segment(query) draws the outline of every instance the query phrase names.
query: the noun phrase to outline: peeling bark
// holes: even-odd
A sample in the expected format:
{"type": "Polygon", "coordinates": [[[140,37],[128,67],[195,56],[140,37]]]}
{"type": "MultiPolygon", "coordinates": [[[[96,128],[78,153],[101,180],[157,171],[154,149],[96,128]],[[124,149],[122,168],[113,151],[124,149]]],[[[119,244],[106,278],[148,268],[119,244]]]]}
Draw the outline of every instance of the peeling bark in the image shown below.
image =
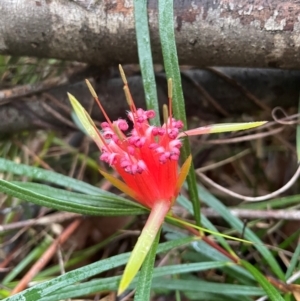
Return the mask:
{"type": "MultiPolygon", "coordinates": [[[[228,116],[232,117],[236,116],[237,120],[241,121],[240,115],[245,114],[254,116],[258,112],[267,111],[266,117],[271,120],[270,109],[262,109],[262,106],[271,108],[278,106],[285,108],[298,105],[300,75],[300,71],[265,69],[218,68],[221,72],[238,83],[255,97],[262,105],[255,103],[244,91],[239,89],[236,85],[228,82],[209,70],[190,70],[182,72],[182,82],[188,116],[195,116],[210,122],[214,121],[219,122],[222,117],[228,116]]],[[[50,89],[39,94],[20,98],[11,99],[5,104],[0,107],[0,133],[7,133],[44,128],[52,128],[62,130],[68,130],[72,129],[69,124],[59,119],[55,112],[67,120],[70,120],[70,107],[66,92],[70,92],[89,110],[93,101],[84,81],[79,81],[50,89]],[[63,104],[66,109],[61,109],[63,104]]],[[[125,113],[128,108],[123,91],[123,84],[119,76],[92,82],[99,97],[109,116],[113,119],[124,117],[125,113]]],[[[137,107],[145,107],[142,80],[139,75],[128,76],[129,86],[137,107]]],[[[166,79],[164,73],[156,73],[158,96],[161,105],[167,102],[166,79]]],[[[103,117],[96,106],[92,110],[92,117],[103,122],[103,117]]]]}
{"type": "MultiPolygon", "coordinates": [[[[293,68],[300,68],[300,2],[293,0],[274,0],[270,1],[262,0],[247,1],[235,0],[185,0],[174,0],[174,24],[180,64],[203,66],[213,65],[226,66],[293,68]]],[[[132,0],[37,0],[33,1],[23,0],[0,0],[0,54],[7,54],[21,56],[49,57],[61,59],[75,60],[103,66],[138,62],[135,36],[132,0]]],[[[161,52],[159,44],[157,16],[157,1],[149,0],[148,5],[149,20],[154,61],[158,63],[162,62],[161,52]]]]}

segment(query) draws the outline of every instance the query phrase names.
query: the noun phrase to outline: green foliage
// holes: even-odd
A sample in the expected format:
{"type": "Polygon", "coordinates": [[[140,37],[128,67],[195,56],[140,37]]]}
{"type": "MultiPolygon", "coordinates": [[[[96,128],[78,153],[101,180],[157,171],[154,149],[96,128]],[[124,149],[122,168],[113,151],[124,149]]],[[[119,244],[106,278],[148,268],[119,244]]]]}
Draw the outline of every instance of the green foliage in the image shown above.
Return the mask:
{"type": "MultiPolygon", "coordinates": [[[[72,271],[49,281],[44,282],[15,295],[3,300],[10,301],[24,300],[33,301],[42,301],[46,297],[51,294],[53,296],[54,292],[57,294],[59,290],[67,287],[74,283],[82,281],[108,270],[125,264],[129,257],[129,253],[122,254],[105,259],[72,271]]],[[[80,291],[80,286],[71,287],[72,294],[69,294],[68,298],[72,296],[81,296],[93,292],[110,290],[113,283],[111,278],[106,280],[101,279],[102,287],[94,283],[94,281],[90,281],[93,290],[89,289],[87,283],[83,283],[84,292],[80,291]]],[[[158,253],[162,252],[166,252],[172,249],[186,244],[194,240],[191,238],[184,238],[162,244],[158,248],[158,253]]],[[[53,300],[59,300],[62,298],[57,296],[53,300]]],[[[116,289],[117,282],[114,282],[114,289],[116,289]]],[[[114,280],[120,280],[116,276],[114,280]]]]}
{"type": "Polygon", "coordinates": [[[48,185],[36,183],[13,182],[4,180],[0,180],[0,190],[5,193],[12,196],[29,201],[38,205],[49,207],[59,210],[91,215],[113,216],[122,215],[141,214],[147,212],[141,205],[127,200],[116,195],[74,179],[49,171],[14,163],[14,162],[0,158],[0,170],[4,171],[8,171],[15,174],[22,174],[40,180],[73,189],[84,193],[90,190],[93,195],[82,194],[69,191],[62,189],[54,188],[48,185]]]}
{"type": "MultiPolygon", "coordinates": [[[[175,40],[174,27],[173,0],[159,0],[159,30],[165,70],[168,79],[171,78],[173,82],[173,106],[174,114],[178,120],[182,120],[185,126],[185,130],[187,128],[187,124],[185,110],[185,104],[183,94],[178,60],[175,40]]],[[[191,201],[192,201],[195,219],[197,224],[200,225],[200,203],[198,197],[196,185],[196,178],[193,164],[192,162],[187,179],[191,201]]],[[[182,161],[184,162],[191,153],[189,142],[185,140],[181,151],[182,161]]]]}
{"type": "MultiPolygon", "coordinates": [[[[183,196],[178,197],[178,203],[192,215],[198,225],[202,223],[204,227],[221,235],[214,235],[214,239],[227,252],[236,256],[234,247],[223,237],[217,228],[205,216],[201,215],[199,198],[209,207],[219,213],[229,226],[232,234],[244,234],[244,238],[250,241],[257,252],[258,261],[252,264],[237,257],[237,262],[234,262],[218,250],[197,237],[189,236],[182,229],[166,224],[163,229],[167,242],[159,244],[159,234],[152,247],[140,272],[130,286],[130,290],[136,288],[135,300],[150,300],[150,291],[161,292],[167,294],[176,290],[192,300],[253,300],[254,296],[268,296],[270,300],[284,300],[280,294],[262,273],[266,270],[271,271],[275,277],[283,281],[289,278],[297,266],[300,250],[299,245],[291,259],[289,267],[285,274],[276,259],[276,251],[272,252],[265,246],[261,237],[249,228],[215,197],[201,186],[197,185],[194,169],[192,168],[187,180],[191,202],[183,196]],[[156,254],[171,252],[180,251],[180,263],[154,268],[156,254]],[[203,277],[208,281],[200,280],[199,272],[216,270],[221,273],[227,283],[221,283],[209,278],[208,274],[203,273],[203,277]]],[[[14,199],[28,201],[41,206],[87,215],[108,216],[148,214],[148,209],[134,202],[86,183],[58,173],[0,158],[0,171],[8,175],[8,180],[0,179],[0,191],[14,199]],[[19,177],[26,177],[27,181],[18,181],[19,177]]],[[[3,280],[0,295],[7,301],[27,300],[32,301],[53,301],[86,296],[93,293],[117,290],[121,276],[104,276],[100,274],[126,264],[130,254],[126,253],[110,257],[67,272],[63,275],[57,277],[59,266],[49,267],[43,271],[34,279],[38,284],[13,296],[9,296],[9,289],[15,286],[18,276],[43,253],[49,244],[49,240],[45,239],[26,256],[3,280]]],[[[173,107],[176,118],[183,120],[186,128],[185,106],[181,83],[174,31],[173,0],[159,0],[159,31],[165,68],[167,77],[173,79],[173,107]]],[[[146,98],[147,107],[158,111],[158,105],[152,59],[147,14],[147,1],[135,0],[134,3],[137,41],[140,64],[146,98]]],[[[261,203],[241,205],[247,208],[279,208],[285,204],[292,205],[300,201],[298,195],[261,203]]],[[[106,241],[76,254],[66,262],[66,267],[72,267],[98,251],[116,236],[112,236],[106,241]]],[[[35,65],[26,69],[31,78],[22,77],[25,83],[35,82],[40,79],[32,75],[37,70],[35,65]]],[[[8,62],[0,56],[0,64],[7,64],[10,68],[20,61],[12,56],[8,62]]],[[[186,138],[183,150],[183,158],[187,158],[191,151],[186,138]]],[[[45,144],[45,150],[56,139],[49,135],[49,139],[45,144]]],[[[3,157],[7,154],[8,150],[4,148],[0,151],[3,157]]],[[[23,66],[19,66],[18,73],[22,75],[23,66]]],[[[89,165],[95,167],[95,162],[90,159],[89,165]]],[[[22,82],[18,76],[13,84],[22,82]]],[[[43,78],[47,78],[51,74],[50,70],[43,78]]],[[[167,263],[172,263],[172,252],[170,258],[167,263]]],[[[159,124],[158,115],[154,123],[159,124]]],[[[178,221],[177,226],[182,227],[178,221]]]]}
{"type": "Polygon", "coordinates": [[[152,245],[150,250],[144,262],[141,270],[139,274],[138,282],[137,286],[134,300],[137,301],[141,301],[148,300],[151,292],[152,281],[154,268],[156,254],[156,250],[159,242],[160,235],[160,231],[159,231],[153,244],[152,245]]]}
{"type": "Polygon", "coordinates": [[[150,40],[150,36],[148,24],[147,1],[139,0],[134,0],[134,10],[135,24],[136,36],[138,51],[140,68],[142,74],[143,84],[147,109],[153,109],[157,113],[154,119],[149,121],[155,125],[160,125],[159,114],[159,108],[157,96],[156,86],[152,56],[150,40]]]}

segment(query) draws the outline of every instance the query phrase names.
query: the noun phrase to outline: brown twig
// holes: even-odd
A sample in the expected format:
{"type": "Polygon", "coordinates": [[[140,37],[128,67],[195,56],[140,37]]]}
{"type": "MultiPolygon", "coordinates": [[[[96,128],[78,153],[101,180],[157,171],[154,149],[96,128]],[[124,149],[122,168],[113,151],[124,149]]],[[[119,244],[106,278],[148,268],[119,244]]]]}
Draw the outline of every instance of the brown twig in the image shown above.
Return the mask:
{"type": "Polygon", "coordinates": [[[187,225],[183,225],[183,227],[196,236],[201,238],[202,240],[215,249],[233,261],[233,262],[238,263],[239,259],[239,258],[228,252],[212,240],[197,230],[187,225]]]}
{"type": "Polygon", "coordinates": [[[206,165],[203,166],[197,169],[197,171],[201,172],[205,172],[225,165],[243,157],[244,156],[250,154],[250,149],[247,149],[235,155],[220,161],[206,165]]]}
{"type": "Polygon", "coordinates": [[[26,288],[28,284],[32,279],[48,262],[56,251],[58,246],[64,243],[70,236],[78,227],[81,223],[81,219],[76,219],[62,232],[58,238],[54,240],[52,244],[46,251],[24,276],[12,291],[11,295],[13,295],[21,291],[26,288]]]}
{"type": "Polygon", "coordinates": [[[28,147],[24,144],[21,143],[16,139],[13,140],[14,144],[15,144],[25,152],[23,153],[26,153],[30,155],[35,161],[36,162],[40,165],[45,169],[53,171],[53,169],[33,151],[28,147]]]}
{"type": "Polygon", "coordinates": [[[72,122],[57,111],[55,110],[50,106],[44,102],[41,103],[42,106],[45,110],[46,111],[53,116],[62,123],[65,124],[74,129],[77,129],[73,122],[72,122]]]}
{"type": "Polygon", "coordinates": [[[255,139],[259,139],[273,135],[277,134],[283,131],[283,127],[281,127],[269,131],[267,132],[254,134],[250,135],[246,135],[239,137],[224,139],[219,139],[203,141],[203,144],[221,144],[238,143],[246,141],[254,140],[255,139]]]}
{"type": "Polygon", "coordinates": [[[64,75],[61,76],[47,79],[43,81],[37,83],[31,84],[20,85],[10,89],[0,90],[0,104],[2,105],[9,102],[12,98],[22,97],[42,92],[51,88],[68,83],[68,78],[64,75]]]}
{"type": "Polygon", "coordinates": [[[216,110],[226,117],[229,117],[230,115],[225,109],[221,107],[221,106],[206,90],[200,83],[193,79],[191,75],[183,71],[180,73],[185,76],[190,82],[194,84],[194,86],[196,89],[216,110]]]}
{"type": "Polygon", "coordinates": [[[263,196],[255,197],[251,197],[242,195],[234,192],[218,184],[212,180],[202,173],[197,171],[197,175],[204,181],[210,185],[227,194],[233,197],[244,201],[253,202],[257,202],[267,200],[277,196],[282,193],[286,191],[288,189],[295,183],[298,178],[300,174],[300,165],[299,165],[295,173],[291,179],[283,186],[279,189],[269,194],[263,196]]]}
{"type": "MultiPolygon", "coordinates": [[[[240,218],[255,219],[266,219],[287,220],[300,220],[300,210],[264,210],[242,209],[230,209],[231,214],[240,218]]],[[[202,208],[201,211],[205,216],[210,217],[220,217],[221,215],[217,212],[210,208],[202,208]]]]}
{"type": "Polygon", "coordinates": [[[284,109],[280,107],[275,107],[272,111],[272,117],[276,123],[278,123],[284,125],[294,125],[299,124],[299,119],[298,121],[299,115],[300,114],[295,114],[290,116],[286,113],[284,109]],[[276,116],[277,111],[279,111],[286,117],[281,119],[276,116]],[[287,120],[292,120],[290,119],[297,119],[295,120],[289,121],[287,120]]]}
{"type": "MultiPolygon", "coordinates": [[[[234,79],[222,72],[216,68],[212,67],[207,67],[206,69],[212,72],[221,78],[225,81],[233,86],[243,94],[250,100],[260,108],[264,110],[268,113],[272,112],[271,108],[267,105],[265,104],[245,87],[238,82],[234,79]]],[[[286,145],[293,151],[295,151],[295,150],[291,145],[285,138],[284,136],[280,135],[276,135],[273,137],[286,145]]],[[[278,121],[278,120],[279,119],[275,120],[278,121]]]]}
{"type": "Polygon", "coordinates": [[[16,222],[4,225],[0,225],[0,233],[11,230],[38,225],[45,225],[62,222],[73,218],[80,217],[81,215],[76,213],[64,212],[59,212],[53,214],[38,218],[34,219],[30,219],[16,222]]]}
{"type": "Polygon", "coordinates": [[[253,94],[247,89],[242,85],[232,78],[227,75],[216,68],[212,67],[207,67],[206,69],[212,72],[221,78],[225,81],[233,86],[243,94],[250,100],[259,107],[267,112],[271,112],[271,108],[263,103],[253,94]]]}
{"type": "Polygon", "coordinates": [[[55,104],[55,106],[59,107],[62,110],[69,116],[70,115],[72,111],[70,107],[69,107],[65,104],[49,93],[46,93],[46,92],[42,94],[42,96],[55,104]]]}
{"type": "Polygon", "coordinates": [[[4,260],[0,262],[0,269],[2,269],[6,268],[9,263],[10,263],[13,258],[15,258],[17,252],[22,244],[23,243],[19,243],[15,248],[14,246],[14,249],[10,251],[10,253],[6,256],[4,260]]]}

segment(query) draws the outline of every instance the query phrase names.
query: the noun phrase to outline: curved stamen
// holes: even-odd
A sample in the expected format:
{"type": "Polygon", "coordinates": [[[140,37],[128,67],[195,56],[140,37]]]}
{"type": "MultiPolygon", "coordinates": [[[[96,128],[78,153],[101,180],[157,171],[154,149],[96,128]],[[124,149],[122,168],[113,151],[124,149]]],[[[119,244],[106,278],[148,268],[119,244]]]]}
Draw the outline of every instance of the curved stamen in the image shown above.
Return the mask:
{"type": "Polygon", "coordinates": [[[112,125],[112,123],[110,119],[106,113],[96,93],[94,89],[88,80],[87,79],[85,80],[88,87],[93,97],[101,111],[107,121],[110,125],[111,127],[112,125]]]}

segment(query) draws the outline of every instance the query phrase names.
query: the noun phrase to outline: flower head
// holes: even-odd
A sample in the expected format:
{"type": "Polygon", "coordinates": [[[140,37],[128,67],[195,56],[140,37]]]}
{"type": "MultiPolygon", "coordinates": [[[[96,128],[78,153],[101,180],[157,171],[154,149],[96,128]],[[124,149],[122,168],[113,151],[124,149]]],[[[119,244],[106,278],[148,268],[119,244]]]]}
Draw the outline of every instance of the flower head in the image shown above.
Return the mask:
{"type": "Polygon", "coordinates": [[[100,171],[105,177],[112,181],[114,185],[132,197],[138,202],[151,209],[156,202],[163,200],[170,209],[177,196],[190,166],[191,158],[188,159],[180,172],[178,165],[182,143],[178,137],[184,123],[172,117],[171,105],[166,115],[165,122],[162,126],[153,126],[148,121],[156,116],[156,112],[152,110],[144,110],[140,108],[136,108],[129,91],[126,79],[122,69],[120,70],[125,84],[124,88],[129,108],[127,115],[130,124],[124,119],[120,119],[113,121],[110,120],[90,83],[87,80],[87,84],[98,105],[107,120],[102,122],[100,132],[95,126],[87,113],[81,106],[73,96],[69,94],[69,97],[75,111],[84,127],[97,144],[101,152],[100,160],[105,162],[115,169],[122,178],[123,182],[113,178],[108,174],[103,171],[100,171]]]}
{"type": "Polygon", "coordinates": [[[182,122],[169,118],[167,122],[162,127],[151,126],[148,121],[155,116],[155,112],[151,110],[146,111],[142,109],[137,109],[132,105],[128,117],[132,124],[133,128],[127,136],[126,133],[129,127],[125,119],[119,119],[116,121],[102,123],[102,135],[104,142],[101,152],[100,160],[104,161],[115,168],[126,184],[133,192],[136,200],[150,209],[157,200],[164,200],[171,205],[179,192],[179,188],[177,182],[179,177],[178,164],[182,143],[177,137],[180,130],[183,126],[182,122]]]}
{"type": "Polygon", "coordinates": [[[260,122],[210,125],[182,132],[183,122],[172,117],[172,81],[168,80],[169,108],[164,106],[164,124],[160,126],[153,126],[148,121],[157,114],[152,110],[144,110],[140,108],[136,108],[131,96],[123,69],[119,67],[124,84],[124,89],[129,108],[128,117],[130,124],[124,119],[110,120],[100,102],[91,84],[87,81],[88,86],[93,96],[106,119],[101,125],[101,130],[98,130],[90,117],[74,96],[68,94],[71,103],[83,127],[95,142],[101,151],[100,160],[107,163],[117,171],[123,181],[119,180],[100,169],[101,174],[119,189],[150,209],[151,213],[126,266],[119,288],[119,295],[126,289],[140,268],[167,214],[175,200],[185,179],[191,164],[191,157],[190,155],[179,170],[178,163],[182,143],[180,138],[193,135],[241,130],[259,126],[266,122],[260,122]]]}

